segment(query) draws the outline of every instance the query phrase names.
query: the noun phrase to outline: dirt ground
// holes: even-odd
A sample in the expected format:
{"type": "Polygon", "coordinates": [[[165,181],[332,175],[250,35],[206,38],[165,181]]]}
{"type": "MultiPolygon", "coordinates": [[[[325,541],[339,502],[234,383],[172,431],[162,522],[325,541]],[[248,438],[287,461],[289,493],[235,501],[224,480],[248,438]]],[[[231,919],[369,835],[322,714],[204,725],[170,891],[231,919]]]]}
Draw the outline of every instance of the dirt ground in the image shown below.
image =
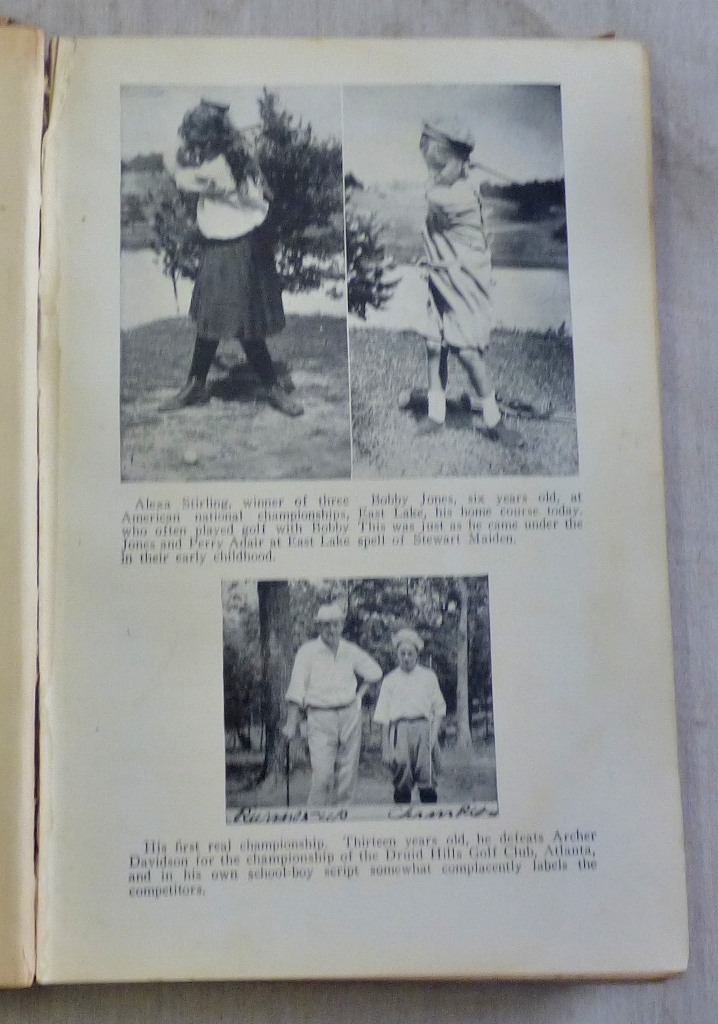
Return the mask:
{"type": "Polygon", "coordinates": [[[210,404],[161,413],[158,406],[181,387],[186,378],[194,342],[194,328],[189,318],[181,317],[158,321],[123,332],[121,354],[121,475],[123,481],[279,480],[348,478],[351,473],[351,452],[346,324],[343,318],[312,316],[288,316],[285,330],[267,341],[277,366],[289,369],[306,414],[296,418],[286,417],[269,406],[256,379],[247,368],[238,342],[223,343],[208,381],[211,397],[210,404]]]}
{"type": "MultiPolygon", "coordinates": [[[[421,432],[427,417],[398,408],[401,394],[408,389],[426,386],[426,359],[424,343],[417,334],[373,328],[352,328],[350,332],[353,448],[353,476],[359,478],[476,477],[500,475],[572,475],[578,473],[578,462],[572,345],[572,338],[564,333],[494,330],[487,356],[499,400],[506,405],[507,424],[520,432],[524,443],[522,448],[510,449],[484,436],[477,428],[480,418],[458,408],[448,413],[444,430],[426,435],[421,432]],[[510,411],[519,403],[534,408],[516,415],[510,411]]],[[[448,394],[456,399],[472,389],[456,358],[450,357],[448,394]]]]}
{"type": "MultiPolygon", "coordinates": [[[[444,747],[441,752],[441,768],[437,780],[437,792],[440,803],[451,804],[470,802],[489,802],[497,799],[494,741],[476,739],[472,749],[464,753],[453,747],[444,747]]],[[[237,807],[286,807],[286,777],[253,788],[249,785],[261,762],[257,757],[253,766],[246,757],[227,755],[226,797],[228,814],[237,807]]],[[[375,746],[363,750],[354,805],[373,807],[393,805],[393,789],[389,770],[382,764],[379,749],[375,746]]],[[[291,766],[289,785],[289,806],[306,806],[311,777],[310,764],[301,740],[294,740],[292,745],[291,766]]],[[[418,802],[418,794],[415,790],[412,801],[418,802]]]]}
{"type": "MultiPolygon", "coordinates": [[[[276,364],[290,370],[306,414],[292,420],[269,407],[258,382],[250,373],[237,342],[223,342],[208,382],[212,398],[209,404],[161,414],[158,407],[182,385],[186,377],[194,341],[194,327],[186,316],[158,321],[123,332],[121,356],[121,469],[123,481],[269,480],[359,478],[363,479],[509,475],[572,475],[578,471],[572,344],[567,334],[496,330],[487,356],[499,397],[510,409],[517,400],[548,416],[508,414],[508,423],[520,431],[525,445],[512,451],[477,432],[477,417],[465,411],[450,411],[444,431],[431,435],[422,435],[423,415],[398,409],[401,392],[426,384],[426,359],[422,340],[416,334],[375,328],[351,328],[351,437],[346,324],[340,317],[290,316],[284,331],[268,341],[276,364]]],[[[470,388],[460,365],[450,360],[449,394],[457,398],[470,388]]]]}

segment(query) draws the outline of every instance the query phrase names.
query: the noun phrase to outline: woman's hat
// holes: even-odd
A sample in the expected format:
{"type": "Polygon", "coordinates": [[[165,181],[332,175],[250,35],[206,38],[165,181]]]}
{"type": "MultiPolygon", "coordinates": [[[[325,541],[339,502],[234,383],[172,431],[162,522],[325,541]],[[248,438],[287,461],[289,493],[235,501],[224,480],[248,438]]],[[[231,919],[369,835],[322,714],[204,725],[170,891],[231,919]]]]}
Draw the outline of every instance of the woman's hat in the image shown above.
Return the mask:
{"type": "Polygon", "coordinates": [[[396,649],[402,643],[410,643],[415,647],[418,654],[423,650],[424,643],[418,633],[412,629],[408,628],[402,628],[392,635],[392,644],[396,649]]]}
{"type": "Polygon", "coordinates": [[[463,147],[470,153],[475,148],[475,140],[470,128],[456,116],[438,114],[423,121],[423,134],[441,141],[448,142],[463,147]]]}

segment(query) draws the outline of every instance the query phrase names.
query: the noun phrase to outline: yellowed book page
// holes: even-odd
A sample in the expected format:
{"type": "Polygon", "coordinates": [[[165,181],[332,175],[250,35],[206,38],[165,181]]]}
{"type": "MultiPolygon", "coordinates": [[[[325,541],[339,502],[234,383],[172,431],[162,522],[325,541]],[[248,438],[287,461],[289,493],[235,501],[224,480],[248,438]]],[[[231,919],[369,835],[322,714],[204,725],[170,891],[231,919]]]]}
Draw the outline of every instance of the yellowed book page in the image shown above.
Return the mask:
{"type": "Polygon", "coordinates": [[[177,978],[647,978],[683,971],[688,951],[665,539],[652,228],[648,78],[644,53],[633,44],[486,41],[81,40],[60,42],[44,173],[42,481],[58,499],[41,525],[41,786],[38,977],[44,982],[177,978]]]}
{"type": "Polygon", "coordinates": [[[43,36],[36,30],[4,26],[0,28],[0,121],[3,141],[0,150],[0,280],[2,284],[2,314],[0,318],[0,463],[3,493],[0,508],[0,770],[0,985],[15,986],[31,984],[35,965],[34,920],[34,747],[36,660],[36,530],[37,306],[40,176],[43,88],[43,36]]]}

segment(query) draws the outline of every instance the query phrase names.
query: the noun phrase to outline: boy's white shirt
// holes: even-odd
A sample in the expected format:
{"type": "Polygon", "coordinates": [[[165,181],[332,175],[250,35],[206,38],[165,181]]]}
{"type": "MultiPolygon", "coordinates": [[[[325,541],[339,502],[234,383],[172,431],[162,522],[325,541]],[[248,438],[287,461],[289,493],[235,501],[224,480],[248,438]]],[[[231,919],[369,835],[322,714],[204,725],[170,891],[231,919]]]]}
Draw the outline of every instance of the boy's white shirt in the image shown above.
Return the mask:
{"type": "MultiPolygon", "coordinates": [[[[441,322],[434,303],[430,299],[427,268],[423,260],[419,263],[402,268],[401,287],[403,307],[401,311],[402,329],[416,333],[428,340],[441,344],[443,338],[441,322]]],[[[432,177],[428,180],[425,195],[428,203],[433,203],[445,209],[463,209],[467,206],[469,192],[479,205],[481,201],[477,182],[470,177],[448,185],[437,181],[432,177]],[[459,189],[454,188],[459,183],[459,189]]],[[[442,423],[444,416],[437,410],[432,418],[442,423]]],[[[481,223],[476,225],[483,230],[483,221],[479,215],[481,223]]]]}
{"type": "Polygon", "coordinates": [[[417,718],[422,717],[432,721],[442,718],[446,712],[446,705],[440,690],[436,674],[430,669],[417,663],[410,673],[399,667],[395,669],[384,678],[373,719],[378,723],[385,724],[404,718],[417,718]]]}

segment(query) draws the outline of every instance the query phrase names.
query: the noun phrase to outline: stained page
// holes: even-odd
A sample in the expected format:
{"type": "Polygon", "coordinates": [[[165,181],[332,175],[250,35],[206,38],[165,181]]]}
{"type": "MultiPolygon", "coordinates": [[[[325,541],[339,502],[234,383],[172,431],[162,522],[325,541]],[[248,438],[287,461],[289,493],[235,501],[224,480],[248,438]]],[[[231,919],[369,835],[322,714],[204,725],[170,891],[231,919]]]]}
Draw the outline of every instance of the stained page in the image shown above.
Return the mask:
{"type": "Polygon", "coordinates": [[[60,42],[44,168],[42,481],[56,500],[42,524],[39,976],[42,982],[166,978],[437,977],[655,977],[684,969],[687,943],[665,542],[650,192],[649,105],[645,56],[632,44],[521,42],[94,41],[60,42]]]}
{"type": "Polygon", "coordinates": [[[43,39],[39,31],[0,26],[0,121],[4,138],[0,155],[0,280],[2,284],[2,314],[0,318],[0,470],[3,478],[0,505],[0,801],[0,985],[28,985],[34,976],[34,777],[37,591],[36,587],[37,381],[37,296],[43,77],[43,39]]]}

